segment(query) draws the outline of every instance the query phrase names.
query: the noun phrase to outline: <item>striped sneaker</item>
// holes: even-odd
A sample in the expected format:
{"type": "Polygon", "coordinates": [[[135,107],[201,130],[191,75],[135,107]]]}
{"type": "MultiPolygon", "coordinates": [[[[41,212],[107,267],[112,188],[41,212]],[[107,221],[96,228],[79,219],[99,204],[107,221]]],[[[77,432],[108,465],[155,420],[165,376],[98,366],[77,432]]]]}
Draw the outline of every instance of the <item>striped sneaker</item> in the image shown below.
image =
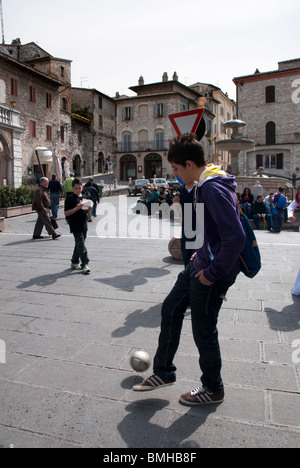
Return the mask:
{"type": "Polygon", "coordinates": [[[174,380],[173,382],[164,380],[157,376],[158,375],[152,374],[149,378],[145,380],[140,384],[138,384],[133,387],[133,391],[149,391],[168,386],[175,384],[174,380]]]}
{"type": "Polygon", "coordinates": [[[184,405],[193,406],[200,405],[213,404],[220,403],[224,401],[224,393],[216,393],[212,392],[205,386],[201,386],[188,393],[182,395],[179,401],[184,405]]]}

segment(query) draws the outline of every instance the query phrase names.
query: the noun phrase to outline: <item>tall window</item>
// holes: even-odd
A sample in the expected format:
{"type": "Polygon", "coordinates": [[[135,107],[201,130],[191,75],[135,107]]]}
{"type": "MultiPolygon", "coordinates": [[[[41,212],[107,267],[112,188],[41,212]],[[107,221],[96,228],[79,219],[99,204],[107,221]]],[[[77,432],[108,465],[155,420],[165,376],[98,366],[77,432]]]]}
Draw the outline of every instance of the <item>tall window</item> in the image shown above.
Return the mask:
{"type": "Polygon", "coordinates": [[[164,147],[164,133],[162,132],[157,132],[155,135],[155,146],[156,150],[162,150],[164,147]]]}
{"type": "Polygon", "coordinates": [[[47,125],[46,128],[46,137],[47,141],[52,141],[52,126],[47,125]]]}
{"type": "Polygon", "coordinates": [[[271,103],[275,102],[275,86],[267,86],[265,90],[266,94],[266,103],[271,103]]]}
{"type": "Polygon", "coordinates": [[[32,103],[36,103],[36,91],[35,87],[31,86],[30,87],[30,102],[32,103]]]}
{"type": "Polygon", "coordinates": [[[50,109],[52,108],[52,97],[50,93],[46,93],[46,106],[49,110],[50,109]]]}
{"type": "Polygon", "coordinates": [[[11,78],[11,95],[17,97],[18,97],[18,83],[17,79],[13,78],[11,78]]]}
{"type": "Polygon", "coordinates": [[[64,96],[62,99],[62,110],[67,111],[67,100],[64,96]]]}
{"type": "Polygon", "coordinates": [[[126,133],[124,134],[123,135],[123,151],[126,152],[130,152],[131,150],[131,134],[126,133]]]}
{"type": "Polygon", "coordinates": [[[30,137],[32,138],[36,138],[36,122],[30,120],[29,124],[30,130],[30,137]]]}
{"type": "Polygon", "coordinates": [[[275,123],[271,121],[266,124],[266,145],[275,145],[276,143],[276,125],[275,123]]]}
{"type": "Polygon", "coordinates": [[[64,143],[65,141],[65,128],[62,124],[62,126],[60,126],[60,133],[61,143],[64,143]]]}

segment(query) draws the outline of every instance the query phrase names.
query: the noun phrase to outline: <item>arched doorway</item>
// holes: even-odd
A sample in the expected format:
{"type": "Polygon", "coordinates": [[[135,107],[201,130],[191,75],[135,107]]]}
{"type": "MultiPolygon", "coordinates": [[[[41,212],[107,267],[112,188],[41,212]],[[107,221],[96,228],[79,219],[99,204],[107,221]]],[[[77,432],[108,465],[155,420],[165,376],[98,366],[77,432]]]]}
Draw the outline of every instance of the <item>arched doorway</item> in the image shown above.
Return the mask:
{"type": "Polygon", "coordinates": [[[153,153],[151,153],[145,157],[145,177],[148,179],[153,178],[154,176],[158,178],[162,177],[162,158],[159,154],[153,153]]]}
{"type": "Polygon", "coordinates": [[[103,152],[99,152],[98,157],[98,173],[103,173],[104,171],[104,156],[103,152]]]}
{"type": "Polygon", "coordinates": [[[7,185],[13,185],[12,160],[8,143],[5,137],[0,133],[0,186],[7,185]]]}
{"type": "Polygon", "coordinates": [[[81,158],[79,154],[76,154],[74,158],[73,159],[73,172],[76,177],[80,177],[81,175],[81,158]]]}
{"type": "Polygon", "coordinates": [[[126,155],[121,158],[120,163],[120,180],[125,181],[126,181],[130,178],[135,179],[137,178],[137,162],[136,158],[132,155],[126,155]]]}

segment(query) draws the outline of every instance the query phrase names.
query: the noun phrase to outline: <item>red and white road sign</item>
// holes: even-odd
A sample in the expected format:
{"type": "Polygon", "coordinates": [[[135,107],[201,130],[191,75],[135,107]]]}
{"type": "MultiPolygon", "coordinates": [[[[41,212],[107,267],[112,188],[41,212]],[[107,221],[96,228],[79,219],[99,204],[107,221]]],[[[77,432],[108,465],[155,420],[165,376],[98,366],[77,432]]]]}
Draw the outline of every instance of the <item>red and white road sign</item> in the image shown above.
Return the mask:
{"type": "Polygon", "coordinates": [[[187,133],[195,133],[198,127],[204,112],[204,108],[200,109],[196,109],[183,112],[169,115],[169,118],[178,136],[187,133]]]}

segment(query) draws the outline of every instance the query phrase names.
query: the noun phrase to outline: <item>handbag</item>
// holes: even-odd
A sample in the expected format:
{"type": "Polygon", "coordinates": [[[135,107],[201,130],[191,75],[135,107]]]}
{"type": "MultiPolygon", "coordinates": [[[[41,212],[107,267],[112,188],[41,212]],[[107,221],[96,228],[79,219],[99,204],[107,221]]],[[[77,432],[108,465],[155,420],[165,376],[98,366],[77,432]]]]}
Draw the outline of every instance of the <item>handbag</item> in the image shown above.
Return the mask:
{"type": "Polygon", "coordinates": [[[55,218],[53,217],[55,216],[50,216],[50,220],[53,228],[54,229],[56,230],[58,227],[58,225],[55,218]]]}
{"type": "Polygon", "coordinates": [[[261,269],[261,257],[260,252],[255,234],[247,216],[243,212],[238,202],[240,214],[240,218],[241,222],[246,238],[245,245],[243,250],[240,255],[241,265],[241,271],[249,278],[254,278],[258,274],[261,269]]]}

